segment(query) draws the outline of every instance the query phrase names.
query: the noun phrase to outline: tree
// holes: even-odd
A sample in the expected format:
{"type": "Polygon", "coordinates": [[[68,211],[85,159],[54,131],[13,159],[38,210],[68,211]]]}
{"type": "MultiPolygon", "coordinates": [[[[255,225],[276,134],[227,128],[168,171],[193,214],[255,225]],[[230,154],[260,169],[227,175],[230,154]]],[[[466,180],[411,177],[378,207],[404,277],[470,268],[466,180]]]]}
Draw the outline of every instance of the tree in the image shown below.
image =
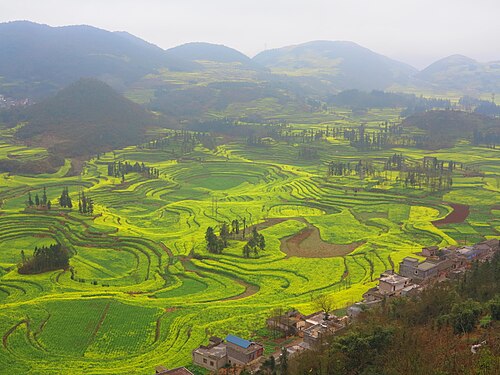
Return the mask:
{"type": "Polygon", "coordinates": [[[44,246],[39,248],[35,247],[32,257],[26,257],[23,250],[21,253],[22,261],[18,268],[19,273],[24,274],[34,274],[67,267],[69,266],[69,254],[66,248],[64,248],[61,244],[57,243],[49,246],[44,246]]]}
{"type": "Polygon", "coordinates": [[[214,253],[217,254],[221,252],[220,243],[217,237],[214,232],[214,230],[212,227],[208,227],[206,233],[205,237],[207,244],[207,249],[210,253],[214,253]]]}
{"type": "Polygon", "coordinates": [[[491,314],[492,319],[496,320],[500,320],[500,295],[498,295],[493,299],[491,300],[489,306],[491,314]]]}
{"type": "Polygon", "coordinates": [[[313,307],[316,309],[323,311],[325,315],[325,320],[329,320],[329,314],[333,309],[334,305],[334,301],[332,296],[328,294],[320,294],[315,297],[312,300],[313,307]]]}
{"type": "Polygon", "coordinates": [[[275,359],[273,355],[272,355],[267,359],[266,359],[262,365],[262,369],[265,374],[275,374],[276,372],[276,364],[275,359]]]}
{"type": "Polygon", "coordinates": [[[31,192],[29,192],[28,195],[28,199],[27,203],[28,207],[32,207],[34,204],[33,200],[32,199],[31,192]]]}
{"type": "Polygon", "coordinates": [[[69,191],[67,187],[66,186],[63,190],[59,199],[59,203],[61,207],[63,207],[72,208],[73,206],[71,198],[69,196],[69,191]]]}
{"type": "Polygon", "coordinates": [[[232,228],[232,233],[239,234],[239,222],[236,218],[235,220],[233,220],[231,224],[232,228]]]}
{"type": "Polygon", "coordinates": [[[256,227],[253,227],[252,231],[252,235],[251,237],[243,248],[243,256],[246,258],[250,257],[250,253],[253,253],[255,257],[257,257],[259,252],[259,249],[262,250],[265,248],[265,240],[263,235],[258,233],[256,227]]]}
{"type": "Polygon", "coordinates": [[[281,351],[280,362],[280,374],[283,375],[288,375],[288,352],[286,348],[287,347],[282,347],[281,351]]]}
{"type": "Polygon", "coordinates": [[[480,305],[477,301],[469,300],[458,304],[455,304],[452,308],[450,316],[450,322],[456,334],[462,334],[470,332],[474,329],[478,322],[482,310],[480,305]]]}
{"type": "Polygon", "coordinates": [[[44,206],[46,206],[48,201],[46,191],[46,187],[44,187],[43,190],[42,198],[41,200],[41,204],[44,206]]]}
{"type": "Polygon", "coordinates": [[[92,198],[89,197],[87,200],[87,211],[89,214],[93,214],[94,210],[94,203],[92,199],[92,198]]]}
{"type": "Polygon", "coordinates": [[[38,195],[38,193],[36,193],[35,196],[35,204],[37,207],[40,206],[40,199],[38,195]]]}
{"type": "Polygon", "coordinates": [[[220,232],[220,238],[222,239],[224,248],[227,247],[227,241],[229,237],[230,233],[229,234],[229,229],[228,225],[224,222],[221,227],[220,232]]]}
{"type": "Polygon", "coordinates": [[[245,258],[249,258],[250,256],[250,252],[251,254],[252,249],[249,245],[248,243],[244,245],[243,250],[243,255],[245,258]]]}

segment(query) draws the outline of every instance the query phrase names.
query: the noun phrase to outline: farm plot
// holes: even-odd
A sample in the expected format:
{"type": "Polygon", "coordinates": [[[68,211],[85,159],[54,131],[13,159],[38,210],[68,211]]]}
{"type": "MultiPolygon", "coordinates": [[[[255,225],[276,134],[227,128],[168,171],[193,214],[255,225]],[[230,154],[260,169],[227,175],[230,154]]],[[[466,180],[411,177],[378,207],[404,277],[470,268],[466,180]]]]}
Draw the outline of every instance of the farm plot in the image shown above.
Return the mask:
{"type": "MultiPolygon", "coordinates": [[[[0,350],[0,369],[8,368],[11,373],[122,373],[141,374],[161,364],[171,367],[190,364],[191,350],[212,335],[236,334],[257,339],[255,329],[261,327],[272,308],[298,307],[305,313],[313,312],[310,298],[320,293],[331,294],[338,309],[357,301],[383,271],[393,267],[405,256],[417,254],[423,246],[453,244],[499,236],[500,224],[498,202],[499,150],[483,151],[468,145],[434,153],[412,149],[358,151],[341,139],[329,138],[318,143],[319,160],[300,160],[297,144],[280,142],[254,148],[241,139],[233,139],[212,151],[199,146],[185,159],[177,158],[181,147],[159,150],[131,146],[88,161],[80,176],[67,176],[68,165],[53,174],[26,176],[0,174],[0,332],[4,340],[0,350]],[[348,162],[369,158],[376,167],[394,153],[405,152],[413,161],[431,155],[473,164],[474,168],[484,169],[485,178],[458,176],[450,191],[440,192],[404,187],[397,179],[397,173],[379,173],[364,179],[357,176],[326,176],[327,163],[332,160],[348,162]],[[16,268],[23,251],[30,256],[35,246],[47,245],[58,241],[71,251],[70,268],[37,275],[19,275],[16,268]],[[230,234],[227,247],[220,255],[207,252],[204,234],[210,225],[218,233],[222,224],[237,220],[247,233],[230,234]],[[138,162],[159,169],[159,178],[148,178],[140,173],[128,173],[123,179],[107,175],[107,162],[138,162]],[[57,199],[65,186],[76,203],[81,190],[95,201],[95,213],[90,215],[59,207],[57,199]],[[253,227],[265,236],[266,247],[245,259],[242,250],[253,227]],[[26,208],[27,193],[40,194],[45,188],[54,208],[26,208]],[[462,221],[444,222],[459,204],[469,205],[469,213],[462,221]]],[[[0,144],[0,157],[44,157],[44,150],[18,149],[0,144]]],[[[293,129],[357,124],[346,111],[336,119],[308,125],[292,124],[293,129]]],[[[380,111],[367,114],[368,126],[377,128],[379,120],[391,113],[380,111]]]]}

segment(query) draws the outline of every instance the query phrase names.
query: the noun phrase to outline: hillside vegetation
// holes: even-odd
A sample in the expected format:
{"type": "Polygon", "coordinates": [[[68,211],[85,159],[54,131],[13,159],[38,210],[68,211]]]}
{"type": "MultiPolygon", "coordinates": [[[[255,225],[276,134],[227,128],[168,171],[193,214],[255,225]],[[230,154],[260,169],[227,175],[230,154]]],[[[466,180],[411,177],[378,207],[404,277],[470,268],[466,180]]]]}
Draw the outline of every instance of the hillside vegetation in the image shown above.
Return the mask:
{"type": "Polygon", "coordinates": [[[474,134],[482,133],[491,134],[491,143],[486,138],[484,143],[496,144],[496,134],[500,129],[500,119],[487,117],[476,113],[471,113],[462,111],[442,110],[435,110],[415,114],[406,118],[403,122],[403,126],[413,126],[426,131],[426,135],[421,137],[420,144],[427,148],[439,148],[450,147],[460,138],[468,138],[472,140],[474,134]]]}
{"type": "Polygon", "coordinates": [[[352,42],[315,41],[295,46],[291,46],[262,52],[254,57],[255,61],[269,68],[273,73],[296,77],[308,77],[318,80],[315,85],[320,89],[322,84],[327,83],[326,90],[358,89],[365,90],[384,89],[396,83],[404,84],[408,82],[411,75],[415,73],[416,69],[408,65],[388,58],[371,51],[352,42]]]}
{"type": "Polygon", "coordinates": [[[500,374],[500,254],[489,263],[478,264],[459,281],[436,285],[427,289],[421,294],[412,298],[400,298],[385,302],[382,307],[366,312],[343,335],[325,340],[325,346],[301,354],[291,360],[289,366],[289,375],[310,374],[322,375],[333,374],[359,375],[378,374],[405,374],[424,375],[451,374],[455,375],[488,374],[500,374]],[[471,351],[471,345],[482,343],[475,355],[471,351]]]}
{"type": "Polygon", "coordinates": [[[83,79],[62,90],[55,96],[26,108],[18,114],[17,120],[27,123],[16,132],[16,137],[34,144],[44,145],[51,151],[64,156],[90,155],[136,143],[141,140],[147,127],[157,124],[155,117],[137,104],[121,96],[104,83],[93,79],[83,79]]]}

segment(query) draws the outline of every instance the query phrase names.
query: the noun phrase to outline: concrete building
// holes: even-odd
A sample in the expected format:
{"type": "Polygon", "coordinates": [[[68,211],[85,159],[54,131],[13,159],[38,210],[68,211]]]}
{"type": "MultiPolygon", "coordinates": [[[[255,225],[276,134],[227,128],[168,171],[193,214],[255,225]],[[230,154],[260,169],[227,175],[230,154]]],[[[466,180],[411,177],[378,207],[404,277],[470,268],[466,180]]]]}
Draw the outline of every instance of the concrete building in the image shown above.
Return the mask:
{"type": "Polygon", "coordinates": [[[425,281],[433,277],[437,277],[440,270],[437,263],[427,260],[421,263],[420,263],[418,259],[411,257],[405,257],[399,266],[399,274],[403,276],[411,279],[418,282],[425,281]]]}
{"type": "Polygon", "coordinates": [[[230,365],[246,365],[258,359],[263,355],[264,349],[263,345],[243,339],[239,337],[232,335],[228,335],[225,342],[227,354],[227,363],[230,365]]]}
{"type": "Polygon", "coordinates": [[[388,295],[399,294],[404,288],[410,284],[410,278],[401,276],[395,273],[390,274],[382,274],[379,280],[379,284],[378,289],[380,293],[384,295],[388,295]]]}
{"type": "Polygon", "coordinates": [[[272,330],[277,330],[283,332],[287,336],[295,335],[300,334],[306,325],[305,318],[300,312],[296,310],[292,310],[285,313],[281,315],[270,318],[266,321],[268,328],[272,330]]]}
{"type": "Polygon", "coordinates": [[[431,246],[427,247],[424,247],[422,250],[422,255],[426,257],[436,256],[437,255],[439,251],[439,247],[437,246],[431,246]]]}
{"type": "Polygon", "coordinates": [[[340,319],[333,315],[326,319],[325,318],[325,312],[317,312],[306,317],[306,327],[303,332],[304,344],[308,347],[312,347],[322,342],[323,339],[345,328],[346,324],[346,320],[340,319]]]}
{"type": "Polygon", "coordinates": [[[192,355],[193,363],[197,365],[212,371],[215,371],[224,367],[228,363],[226,346],[223,340],[215,337],[211,337],[209,341],[210,341],[208,346],[202,346],[192,351],[192,355]]]}
{"type": "Polygon", "coordinates": [[[260,358],[263,354],[264,349],[263,345],[243,339],[233,335],[228,335],[225,341],[217,337],[211,337],[207,346],[201,346],[192,351],[192,355],[193,363],[212,371],[216,371],[221,368],[227,365],[247,365],[260,358]]]}

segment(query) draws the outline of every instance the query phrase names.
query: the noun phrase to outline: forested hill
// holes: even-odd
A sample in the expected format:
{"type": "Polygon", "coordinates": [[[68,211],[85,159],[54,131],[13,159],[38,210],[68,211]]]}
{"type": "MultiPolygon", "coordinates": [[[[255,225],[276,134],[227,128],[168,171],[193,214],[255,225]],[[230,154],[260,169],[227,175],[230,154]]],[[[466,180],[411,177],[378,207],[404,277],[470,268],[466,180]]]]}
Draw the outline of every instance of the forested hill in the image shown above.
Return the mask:
{"type": "Polygon", "coordinates": [[[16,136],[31,143],[47,146],[53,151],[61,155],[68,156],[88,155],[129,145],[138,143],[144,135],[146,127],[156,124],[158,120],[151,114],[135,103],[123,97],[106,84],[94,79],[82,79],[66,88],[53,97],[26,108],[16,115],[10,125],[14,125],[18,120],[28,123],[17,131],[16,136]]]}
{"type": "Polygon", "coordinates": [[[435,110],[415,114],[406,118],[403,123],[403,126],[413,126],[426,131],[426,135],[421,136],[421,147],[433,149],[452,146],[457,139],[462,138],[468,138],[476,144],[484,144],[494,146],[500,143],[500,119],[485,116],[475,113],[451,110],[435,110]]]}
{"type": "Polygon", "coordinates": [[[453,135],[457,133],[460,135],[470,135],[475,130],[479,130],[491,128],[500,127],[500,119],[487,117],[479,114],[453,110],[436,110],[415,114],[405,119],[404,125],[408,125],[413,126],[433,132],[442,133],[453,135]]]}
{"type": "Polygon", "coordinates": [[[500,61],[486,63],[482,63],[461,55],[453,55],[437,61],[418,73],[415,78],[428,83],[431,87],[468,92],[475,91],[490,92],[500,92],[500,61]]]}
{"type": "Polygon", "coordinates": [[[197,61],[210,61],[222,63],[239,63],[243,67],[260,70],[264,68],[255,62],[247,56],[240,52],[232,48],[222,45],[199,42],[192,42],[175,47],[167,50],[166,55],[180,60],[192,62],[193,63],[197,61]]]}
{"type": "Polygon", "coordinates": [[[233,105],[237,107],[256,108],[256,104],[268,109],[264,104],[281,105],[302,108],[307,99],[324,101],[343,90],[380,90],[440,93],[454,91],[475,96],[480,93],[500,92],[500,62],[480,63],[462,56],[452,56],[439,61],[420,72],[409,65],[377,53],[355,43],[346,41],[315,41],[262,52],[253,58],[227,46],[198,42],[185,44],[165,50],[126,32],[112,32],[85,25],[56,27],[24,21],[0,23],[0,95],[16,99],[33,99],[37,101],[52,95],[65,86],[83,77],[92,77],[103,81],[122,93],[153,110],[181,118],[200,117],[214,111],[225,111],[233,105]]]}
{"type": "Polygon", "coordinates": [[[164,50],[152,44],[126,33],[115,33],[89,26],[76,26],[52,27],[25,21],[0,23],[0,74],[3,82],[15,83],[20,95],[31,96],[55,91],[83,77],[94,77],[102,79],[118,88],[122,87],[161,67],[180,70],[193,68],[193,64],[165,54],[164,50]]]}
{"type": "Polygon", "coordinates": [[[320,79],[324,83],[328,83],[336,89],[359,89],[363,90],[384,89],[396,83],[404,84],[408,82],[411,75],[417,73],[416,69],[406,64],[393,60],[354,43],[343,41],[314,41],[295,46],[291,46],[262,52],[254,57],[254,61],[269,68],[274,73],[320,79]]]}

